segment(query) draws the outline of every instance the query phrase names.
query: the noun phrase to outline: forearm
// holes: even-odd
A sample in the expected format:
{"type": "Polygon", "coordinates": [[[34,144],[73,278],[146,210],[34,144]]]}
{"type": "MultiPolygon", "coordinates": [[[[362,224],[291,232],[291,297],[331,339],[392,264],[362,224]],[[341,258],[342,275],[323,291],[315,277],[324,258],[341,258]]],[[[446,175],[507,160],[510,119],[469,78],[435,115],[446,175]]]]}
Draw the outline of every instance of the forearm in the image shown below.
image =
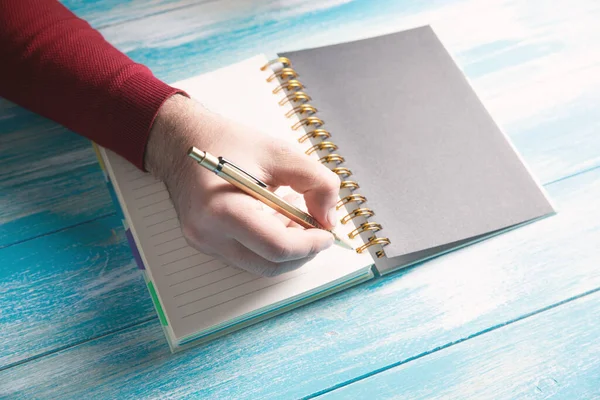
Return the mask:
{"type": "MultiPolygon", "coordinates": [[[[196,145],[194,132],[198,133],[198,121],[194,119],[193,101],[183,96],[175,95],[166,100],[158,112],[149,135],[144,162],[144,168],[158,178],[165,182],[171,182],[175,185],[186,180],[181,177],[174,179],[174,175],[181,175],[185,170],[184,165],[186,161],[186,151],[191,145],[196,145]]],[[[176,189],[172,186],[171,190],[176,189]]]]}
{"type": "Polygon", "coordinates": [[[99,32],[90,27],[88,23],[80,19],[55,0],[19,0],[15,1],[0,1],[0,96],[53,120],[120,154],[139,167],[143,169],[143,160],[149,132],[155,117],[163,102],[178,91],[155,78],[147,67],[134,62],[103,39],[99,32]]]}

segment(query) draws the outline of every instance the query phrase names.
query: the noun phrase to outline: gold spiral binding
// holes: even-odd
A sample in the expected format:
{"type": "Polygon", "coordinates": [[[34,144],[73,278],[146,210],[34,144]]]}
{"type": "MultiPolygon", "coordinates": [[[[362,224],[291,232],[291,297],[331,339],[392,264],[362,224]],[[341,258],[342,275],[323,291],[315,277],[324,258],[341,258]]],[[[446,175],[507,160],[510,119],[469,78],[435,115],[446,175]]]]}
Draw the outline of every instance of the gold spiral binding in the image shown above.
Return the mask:
{"type": "MultiPolygon", "coordinates": [[[[363,245],[356,249],[357,253],[361,253],[368,248],[375,245],[380,245],[383,247],[390,244],[390,240],[388,238],[371,236],[373,237],[370,237],[367,243],[363,245]]],[[[384,256],[385,254],[383,250],[381,250],[376,252],[377,257],[380,258],[384,256]]]]}
{"type": "Polygon", "coordinates": [[[311,115],[316,113],[318,110],[312,106],[308,104],[302,104],[302,105],[295,107],[287,113],[284,115],[288,118],[289,118],[296,114],[307,114],[311,115]]]}
{"type": "Polygon", "coordinates": [[[285,89],[289,91],[294,90],[299,90],[304,89],[304,85],[297,80],[296,79],[292,79],[282,83],[276,88],[273,90],[273,94],[276,94],[285,89]]]}
{"type": "Polygon", "coordinates": [[[299,142],[302,143],[311,138],[315,138],[327,139],[331,137],[330,133],[327,131],[323,129],[316,129],[312,131],[307,133],[298,139],[299,142]]]}
{"type": "Polygon", "coordinates": [[[304,152],[308,155],[309,155],[318,150],[327,150],[331,152],[336,150],[339,148],[334,143],[327,141],[323,141],[313,146],[304,152]]]}
{"type": "Polygon", "coordinates": [[[352,211],[342,218],[341,221],[342,225],[347,223],[353,219],[360,216],[365,216],[363,217],[368,218],[374,216],[375,214],[371,209],[367,208],[357,208],[352,211]]]}
{"type": "Polygon", "coordinates": [[[340,183],[340,189],[348,189],[352,191],[353,191],[359,188],[359,186],[357,182],[350,180],[345,180],[340,183]]]}
{"type": "Polygon", "coordinates": [[[352,173],[348,168],[344,167],[336,167],[332,169],[332,172],[336,173],[337,175],[343,177],[341,178],[346,178],[352,175],[352,173]]]}
{"type": "MultiPolygon", "coordinates": [[[[341,178],[340,189],[347,189],[352,192],[360,187],[356,181],[345,179],[352,175],[351,170],[341,165],[346,161],[342,156],[333,152],[339,147],[329,140],[331,136],[330,132],[322,128],[324,121],[314,115],[319,111],[308,103],[313,99],[303,91],[304,85],[297,79],[299,75],[292,67],[290,60],[285,57],[280,57],[265,64],[260,70],[264,71],[274,64],[282,65],[273,68],[274,72],[266,80],[271,82],[277,79],[280,83],[273,91],[274,95],[282,92],[286,95],[277,103],[281,106],[288,104],[293,108],[284,115],[288,118],[297,115],[300,119],[290,127],[295,131],[303,127],[313,127],[297,140],[300,144],[312,139],[320,141],[304,152],[309,155],[319,151],[330,151],[318,160],[325,165],[334,164],[331,170],[341,178]]],[[[350,211],[341,219],[341,223],[345,224],[358,217],[362,217],[367,221],[362,223],[347,235],[352,239],[366,232],[376,233],[384,228],[379,224],[367,220],[376,214],[369,208],[360,206],[368,201],[363,195],[356,193],[351,193],[338,201],[335,209],[339,209],[351,203],[356,203],[358,207],[350,211]]],[[[373,246],[380,246],[382,250],[376,250],[375,255],[379,258],[386,256],[383,247],[390,244],[390,239],[373,235],[362,245],[355,250],[361,253],[373,246]]]]}
{"type": "Polygon", "coordinates": [[[307,117],[303,119],[302,119],[293,125],[292,128],[294,130],[299,130],[297,129],[304,125],[308,126],[312,125],[318,128],[319,127],[323,125],[324,123],[322,120],[317,117],[307,117]]]}
{"type": "Polygon", "coordinates": [[[364,223],[363,223],[357,228],[349,233],[348,236],[352,239],[359,235],[361,233],[368,231],[376,232],[382,229],[383,229],[381,225],[377,223],[371,222],[366,222],[364,223]]]}
{"type": "Polygon", "coordinates": [[[347,204],[351,202],[353,202],[359,204],[359,205],[366,202],[368,200],[363,195],[357,194],[352,194],[350,195],[343,197],[345,198],[340,199],[336,205],[336,210],[338,210],[343,207],[347,204]]]}
{"type": "Polygon", "coordinates": [[[281,106],[283,106],[288,103],[297,103],[301,101],[305,104],[313,99],[305,93],[301,91],[297,91],[285,97],[277,103],[281,106]]]}
{"type": "Polygon", "coordinates": [[[261,68],[262,71],[264,71],[273,64],[280,63],[282,64],[284,68],[287,67],[291,67],[291,63],[289,59],[285,57],[280,57],[278,58],[270,61],[262,67],[261,68]]]}
{"type": "Polygon", "coordinates": [[[345,160],[341,155],[337,154],[331,154],[320,158],[319,161],[324,164],[334,163],[338,165],[345,162],[345,160]]]}
{"type": "Polygon", "coordinates": [[[291,68],[286,67],[274,73],[268,78],[267,77],[267,82],[270,82],[276,79],[281,79],[296,78],[298,75],[296,71],[291,68]]]}

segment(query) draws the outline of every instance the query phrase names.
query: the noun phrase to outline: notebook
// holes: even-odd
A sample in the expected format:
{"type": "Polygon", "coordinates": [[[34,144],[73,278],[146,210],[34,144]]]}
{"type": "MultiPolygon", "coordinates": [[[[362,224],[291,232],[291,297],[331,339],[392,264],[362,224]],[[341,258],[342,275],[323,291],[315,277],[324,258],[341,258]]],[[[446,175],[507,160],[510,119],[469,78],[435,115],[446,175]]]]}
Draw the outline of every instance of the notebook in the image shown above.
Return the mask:
{"type": "Polygon", "coordinates": [[[278,54],[274,59],[259,55],[212,72],[174,83],[202,102],[209,109],[293,144],[334,171],[340,178],[338,232],[353,242],[357,252],[333,246],[297,270],[272,278],[259,277],[225,264],[190,247],[183,238],[177,216],[165,185],[105,148],[96,147],[115,201],[119,205],[134,257],[144,276],[172,352],[214,338],[371,279],[385,279],[384,275],[555,213],[553,206],[506,136],[500,130],[432,29],[428,26],[348,43],[278,54]]]}

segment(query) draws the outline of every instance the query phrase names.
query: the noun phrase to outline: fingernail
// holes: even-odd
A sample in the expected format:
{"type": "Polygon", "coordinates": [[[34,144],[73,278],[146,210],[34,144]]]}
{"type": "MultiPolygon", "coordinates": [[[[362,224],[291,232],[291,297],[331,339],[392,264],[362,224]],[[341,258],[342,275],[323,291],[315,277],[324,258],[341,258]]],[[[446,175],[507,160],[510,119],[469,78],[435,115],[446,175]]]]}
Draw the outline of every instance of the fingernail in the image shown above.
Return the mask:
{"type": "Polygon", "coordinates": [[[327,214],[327,219],[330,224],[334,227],[337,225],[337,212],[335,208],[336,207],[334,207],[330,209],[327,214]]]}

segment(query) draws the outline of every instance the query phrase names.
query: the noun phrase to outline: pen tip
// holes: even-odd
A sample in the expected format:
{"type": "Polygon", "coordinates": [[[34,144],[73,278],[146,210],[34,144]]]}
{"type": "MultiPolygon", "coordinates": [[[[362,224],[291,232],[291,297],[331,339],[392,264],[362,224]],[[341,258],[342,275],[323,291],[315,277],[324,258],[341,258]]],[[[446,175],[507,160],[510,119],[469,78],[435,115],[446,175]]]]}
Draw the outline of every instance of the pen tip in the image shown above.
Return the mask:
{"type": "Polygon", "coordinates": [[[339,245],[341,247],[350,250],[354,250],[354,249],[351,244],[347,241],[344,240],[334,233],[333,236],[334,234],[335,243],[339,245]]]}

